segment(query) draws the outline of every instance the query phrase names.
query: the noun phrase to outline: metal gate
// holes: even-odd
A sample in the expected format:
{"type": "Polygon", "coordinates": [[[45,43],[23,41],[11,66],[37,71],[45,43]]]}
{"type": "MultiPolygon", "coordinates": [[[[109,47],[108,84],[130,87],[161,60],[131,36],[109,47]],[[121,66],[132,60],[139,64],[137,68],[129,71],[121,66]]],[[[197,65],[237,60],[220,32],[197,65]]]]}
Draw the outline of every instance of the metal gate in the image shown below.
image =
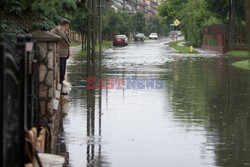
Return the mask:
{"type": "Polygon", "coordinates": [[[38,124],[39,107],[38,98],[38,70],[37,61],[34,52],[33,53],[34,44],[32,41],[31,36],[26,36],[22,35],[18,37],[17,43],[15,47],[12,43],[8,41],[1,34],[0,39],[0,125],[1,123],[0,129],[1,133],[0,134],[0,157],[1,159],[0,166],[4,167],[21,166],[25,163],[25,130],[29,129],[34,126],[36,127],[38,124]]]}

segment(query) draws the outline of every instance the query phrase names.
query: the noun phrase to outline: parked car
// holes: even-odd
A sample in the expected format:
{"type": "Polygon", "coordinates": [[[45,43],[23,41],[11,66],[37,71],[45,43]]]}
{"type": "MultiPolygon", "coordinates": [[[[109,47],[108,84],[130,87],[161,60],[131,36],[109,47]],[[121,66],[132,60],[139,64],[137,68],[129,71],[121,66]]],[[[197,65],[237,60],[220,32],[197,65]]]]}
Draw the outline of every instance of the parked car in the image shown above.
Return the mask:
{"type": "Polygon", "coordinates": [[[156,39],[157,41],[158,37],[157,33],[152,33],[149,35],[149,39],[156,39]]]}
{"type": "Polygon", "coordinates": [[[170,33],[170,37],[173,38],[175,38],[179,36],[182,36],[182,32],[180,31],[171,31],[170,33]]]}
{"type": "Polygon", "coordinates": [[[178,36],[177,31],[171,31],[169,34],[170,38],[177,38],[178,36]]]}
{"type": "Polygon", "coordinates": [[[178,36],[182,36],[182,32],[180,31],[176,31],[178,36]]]}
{"type": "Polygon", "coordinates": [[[128,45],[128,37],[125,35],[118,35],[119,37],[123,37],[125,40],[125,45],[128,45]]]}
{"type": "Polygon", "coordinates": [[[128,37],[127,39],[126,35],[116,35],[113,39],[113,46],[123,46],[128,45],[128,37]]]}
{"type": "Polygon", "coordinates": [[[145,39],[145,35],[143,33],[139,33],[135,35],[134,40],[135,41],[142,41],[142,43],[145,39]]]}

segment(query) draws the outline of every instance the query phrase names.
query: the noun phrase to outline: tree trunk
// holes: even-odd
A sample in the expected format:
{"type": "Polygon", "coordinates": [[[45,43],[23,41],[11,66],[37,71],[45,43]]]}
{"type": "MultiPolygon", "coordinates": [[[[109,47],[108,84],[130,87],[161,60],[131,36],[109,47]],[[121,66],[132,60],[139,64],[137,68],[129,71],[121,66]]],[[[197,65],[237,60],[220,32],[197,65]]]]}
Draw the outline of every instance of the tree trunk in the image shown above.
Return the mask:
{"type": "Polygon", "coordinates": [[[248,44],[250,50],[250,9],[249,11],[250,7],[250,1],[248,0],[246,0],[246,5],[245,9],[247,16],[247,31],[249,46],[248,44]]]}
{"type": "Polygon", "coordinates": [[[235,6],[235,0],[230,0],[230,29],[229,44],[229,49],[231,50],[235,49],[235,28],[236,26],[235,23],[236,25],[235,20],[236,13],[235,9],[236,11],[235,6]]]}
{"type": "Polygon", "coordinates": [[[87,39],[85,35],[85,52],[87,48],[87,39]]]}
{"type": "Polygon", "coordinates": [[[85,35],[81,34],[81,40],[82,48],[82,52],[84,49],[84,36],[85,35]]]}

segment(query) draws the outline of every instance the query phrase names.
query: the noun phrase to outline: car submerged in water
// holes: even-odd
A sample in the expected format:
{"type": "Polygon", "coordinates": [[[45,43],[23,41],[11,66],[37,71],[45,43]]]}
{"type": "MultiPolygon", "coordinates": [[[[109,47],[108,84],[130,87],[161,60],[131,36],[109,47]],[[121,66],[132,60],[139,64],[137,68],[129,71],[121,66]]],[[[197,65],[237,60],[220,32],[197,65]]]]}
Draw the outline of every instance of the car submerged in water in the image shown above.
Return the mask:
{"type": "Polygon", "coordinates": [[[149,35],[149,39],[156,39],[157,41],[158,37],[157,33],[152,33],[149,35]]]}
{"type": "Polygon", "coordinates": [[[176,38],[182,36],[182,32],[180,31],[171,31],[169,34],[170,38],[176,38]]]}
{"type": "Polygon", "coordinates": [[[142,41],[142,43],[145,39],[145,35],[143,33],[139,33],[135,35],[134,40],[135,41],[142,41]]]}
{"type": "Polygon", "coordinates": [[[113,46],[124,46],[128,45],[128,39],[126,35],[116,35],[113,39],[113,46]]]}

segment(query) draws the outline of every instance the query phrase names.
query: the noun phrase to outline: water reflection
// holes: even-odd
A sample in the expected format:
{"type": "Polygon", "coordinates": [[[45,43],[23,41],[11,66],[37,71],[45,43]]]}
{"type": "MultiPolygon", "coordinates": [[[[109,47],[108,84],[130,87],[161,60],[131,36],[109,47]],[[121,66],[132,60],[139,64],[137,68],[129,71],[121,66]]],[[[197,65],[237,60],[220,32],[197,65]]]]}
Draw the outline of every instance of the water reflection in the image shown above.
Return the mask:
{"type": "Polygon", "coordinates": [[[180,120],[181,124],[189,129],[191,125],[199,127],[205,127],[207,139],[206,145],[208,150],[212,150],[216,156],[215,161],[217,166],[225,166],[229,167],[242,166],[250,166],[249,156],[250,158],[250,123],[249,125],[250,117],[250,100],[247,98],[250,93],[249,85],[250,81],[248,78],[249,72],[238,70],[229,65],[231,60],[227,58],[219,58],[207,60],[203,58],[194,60],[190,59],[185,61],[181,60],[175,62],[167,65],[174,69],[169,78],[166,82],[166,86],[171,86],[172,93],[173,99],[172,97],[173,112],[176,120],[180,120]]]}
{"type": "Polygon", "coordinates": [[[69,165],[77,167],[88,166],[112,166],[116,167],[161,166],[181,167],[185,166],[200,167],[211,166],[234,167],[250,166],[250,114],[250,100],[248,96],[250,92],[249,83],[250,85],[249,72],[236,69],[229,65],[231,61],[236,60],[212,55],[201,55],[191,56],[177,54],[163,45],[163,41],[147,41],[143,44],[135,44],[124,48],[108,49],[103,59],[103,72],[101,77],[105,79],[110,78],[115,79],[128,77],[164,79],[164,89],[125,89],[119,90],[115,89],[93,90],[86,91],[86,61],[78,58],[72,61],[68,69],[68,77],[74,88],[70,95],[72,100],[72,105],[69,114],[64,121],[64,126],[66,149],[69,154],[69,165]]]}
{"type": "MultiPolygon", "coordinates": [[[[110,166],[107,158],[102,151],[102,135],[101,131],[102,125],[101,118],[102,120],[101,106],[101,102],[102,98],[100,90],[90,90],[86,91],[86,78],[87,74],[86,65],[86,60],[78,57],[76,57],[69,61],[68,78],[73,84],[73,89],[70,95],[72,101],[71,108],[68,114],[64,120],[64,141],[66,144],[69,162],[63,166],[80,166],[78,167],[87,166],[110,166]]],[[[89,72],[91,76],[95,76],[96,71],[93,67],[89,72]]]]}
{"type": "MultiPolygon", "coordinates": [[[[97,166],[101,166],[99,167],[105,166],[109,166],[109,161],[108,163],[106,159],[107,158],[102,155],[101,137],[102,139],[102,121],[101,123],[102,115],[102,91],[100,88],[99,90],[89,89],[90,90],[86,90],[87,94],[87,122],[86,120],[87,126],[87,133],[88,141],[87,139],[86,158],[86,162],[87,162],[86,166],[90,167],[97,166]],[[96,100],[98,100],[98,106],[98,110],[96,110],[96,100]],[[97,126],[98,124],[97,129],[96,128],[96,124],[97,126]]],[[[88,72],[89,76],[91,77],[95,77],[97,76],[96,72],[96,68],[94,64],[93,66],[89,66],[90,68],[88,72]]],[[[101,79],[101,75],[99,72],[98,78],[101,79]]],[[[101,70],[100,68],[99,71],[101,70]]]]}

